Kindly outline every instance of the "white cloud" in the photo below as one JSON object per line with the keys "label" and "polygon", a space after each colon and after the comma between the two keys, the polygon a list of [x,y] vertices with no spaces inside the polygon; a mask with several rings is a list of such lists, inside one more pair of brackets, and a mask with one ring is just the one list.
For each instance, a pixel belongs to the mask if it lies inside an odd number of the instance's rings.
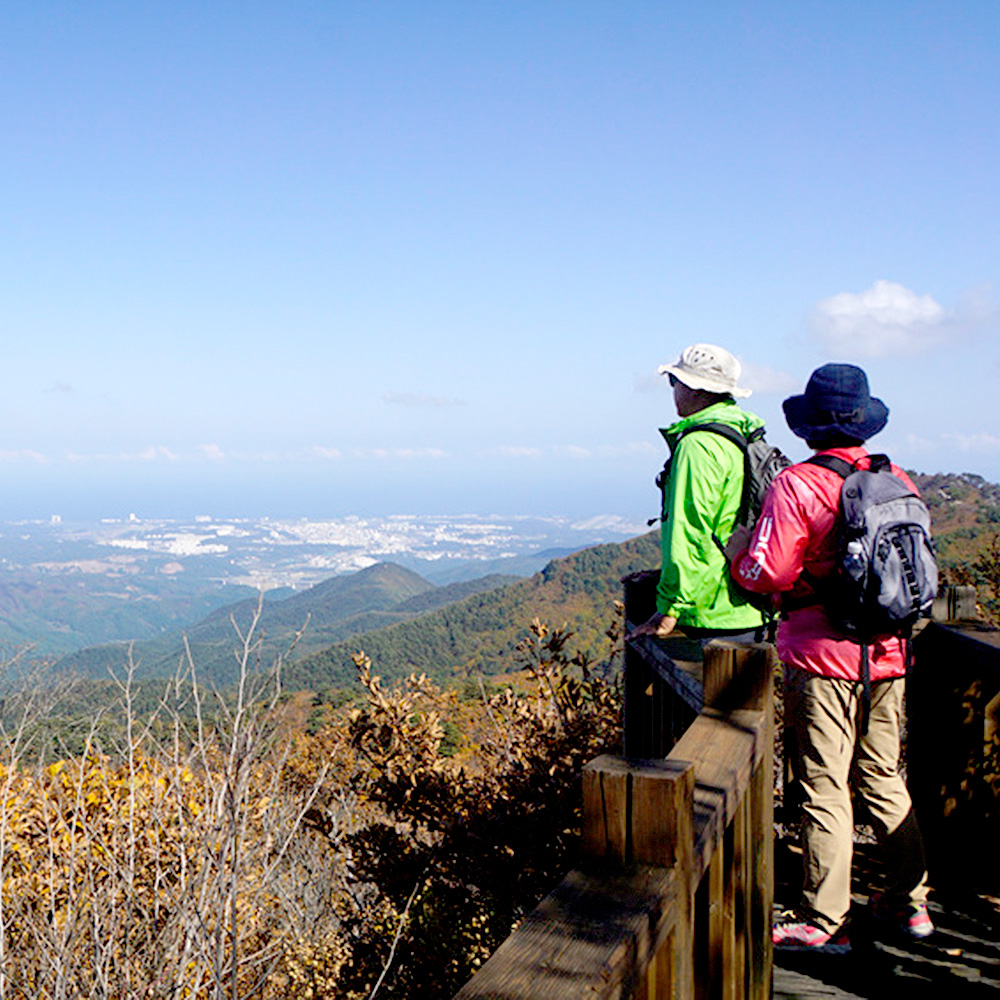
{"label": "white cloud", "polygon": [[449,457],[448,453],[438,448],[429,447],[412,449],[406,448],[377,448],[367,452],[363,450],[355,450],[354,455],[362,458],[373,457],[377,459],[392,459],[396,458],[407,459],[418,459],[422,458],[441,459]]}
{"label": "white cloud", "polygon": [[776,394],[787,395],[801,390],[800,381],[788,373],[778,371],[767,366],[741,361],[742,373],[739,384],[748,387],[758,394]]}
{"label": "white cloud", "polygon": [[542,449],[535,447],[513,446],[501,446],[498,450],[501,456],[509,458],[530,458],[535,459],[542,457]]}
{"label": "white cloud", "polygon": [[938,345],[960,330],[963,325],[957,316],[947,311],[929,295],[919,295],[900,284],[886,280],[877,280],[870,289],[860,293],[843,292],[818,302],[812,318],[812,327],[823,347],[842,358],[891,356],[926,350]]}
{"label": "white cloud", "polygon": [[214,461],[220,461],[225,459],[225,454],[221,447],[216,444],[204,444],[199,447],[202,456]]}
{"label": "white cloud", "polygon": [[644,455],[659,454],[659,449],[647,440],[637,442],[630,442],[620,445],[600,445],[596,450],[596,454],[603,458],[612,458],[631,455]]}
{"label": "white cloud", "polygon": [[135,455],[124,454],[121,456],[123,460],[129,461],[134,459],[142,461],[153,461],[159,458],[163,458],[169,461],[177,461],[178,457],[176,453],[163,446],[158,445],[156,446],[150,446]]}
{"label": "white cloud", "polygon": [[447,452],[441,449],[432,447],[409,449],[404,448],[398,449],[393,449],[392,454],[396,457],[409,459],[412,458],[420,458],[443,459],[449,457]]}
{"label": "white cloud", "polygon": [[445,408],[465,405],[465,400],[403,392],[388,392],[383,395],[383,401],[392,404],[422,408]]}
{"label": "white cloud", "polygon": [[284,460],[294,460],[296,457],[295,453],[261,452],[235,452],[223,453],[220,448],[217,457],[222,458],[232,459],[243,462],[272,462]]}
{"label": "white cloud", "polygon": [[920,454],[935,451],[937,446],[933,441],[927,438],[911,432],[907,434],[904,439],[904,446],[907,454]]}
{"label": "white cloud", "polygon": [[321,458],[334,460],[341,458],[341,451],[336,448],[326,447],[317,445],[313,447],[313,453]]}
{"label": "white cloud", "polygon": [[174,462],[179,460],[180,456],[169,448],[161,445],[150,445],[137,452],[99,453],[83,453],[71,452],[66,455],[66,461],[77,464],[98,463],[111,464],[140,462],[147,463],[159,460]]}
{"label": "white cloud", "polygon": [[39,464],[46,464],[50,461],[46,456],[38,452],[30,450],[0,450],[0,462],[10,462],[25,461],[25,460]]}

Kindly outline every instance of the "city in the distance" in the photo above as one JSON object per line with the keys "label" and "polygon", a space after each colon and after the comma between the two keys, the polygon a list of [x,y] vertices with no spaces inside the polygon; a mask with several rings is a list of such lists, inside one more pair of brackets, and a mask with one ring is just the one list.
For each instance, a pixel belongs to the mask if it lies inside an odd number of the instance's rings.
{"label": "city in the distance", "polygon": [[647,529],[616,514],[586,518],[484,515],[351,517],[319,520],[198,516],[191,519],[147,519],[131,514],[92,522],[68,521],[59,517],[0,523],[0,640],[7,652],[24,645],[44,655],[61,655],[94,643],[148,638],[197,619],[222,606],[262,590],[278,597],[381,562],[398,563],[439,586],[496,574],[528,577],[551,559],[598,543],[620,541]]}

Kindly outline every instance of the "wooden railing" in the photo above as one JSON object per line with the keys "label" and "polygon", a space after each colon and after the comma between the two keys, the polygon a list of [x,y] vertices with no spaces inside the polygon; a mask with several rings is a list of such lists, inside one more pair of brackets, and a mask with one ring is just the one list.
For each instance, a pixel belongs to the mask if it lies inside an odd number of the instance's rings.
{"label": "wooden railing", "polygon": [[915,661],[907,680],[907,740],[908,784],[925,844],[932,885],[940,889],[1000,892],[1000,718],[1000,631],[977,620],[975,592],[970,586],[944,589],[932,621],[913,642]]}
{"label": "wooden railing", "polygon": [[[652,638],[632,644],[628,663],[652,661],[657,679],[675,669],[682,702],[694,718],[663,758],[601,756],[586,766],[583,776],[583,833],[580,865],[532,912],[456,996],[456,1000],[522,1000],[714,998],[763,1000],[770,995],[772,950],[770,929],[773,885],[773,725],[772,688],[776,659],[773,647],[712,643],[705,649],[704,664],[677,665]],[[652,710],[639,699],[655,699],[663,715],[650,729],[672,733],[676,703],[657,694],[653,682],[626,695],[626,712],[650,722]],[[635,734],[625,746],[637,747],[643,741]]]}
{"label": "wooden railing", "polygon": [[[773,647],[711,643],[704,650],[646,638],[627,644],[625,687],[625,757],[602,756],[586,766],[583,777],[584,822],[580,865],[534,910],[457,995],[455,1000],[567,1000],[703,998],[763,1000],[770,992],[772,963],[771,918],[773,883],[773,680],[778,663]],[[1000,815],[1000,631],[977,622],[973,587],[944,587],[931,622],[914,641],[915,662],[907,680],[909,785],[927,847],[932,881],[938,889],[960,887],[1000,892]],[[656,574],[638,574],[625,580],[627,618],[641,622],[651,613]]]}

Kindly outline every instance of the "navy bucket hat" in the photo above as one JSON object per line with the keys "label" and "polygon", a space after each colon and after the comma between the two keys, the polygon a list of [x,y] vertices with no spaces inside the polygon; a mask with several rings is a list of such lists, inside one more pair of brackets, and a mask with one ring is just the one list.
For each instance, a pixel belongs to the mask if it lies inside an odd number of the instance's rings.
{"label": "navy bucket hat", "polygon": [[784,400],[783,407],[788,425],[794,434],[807,440],[821,440],[834,435],[864,441],[881,431],[886,425],[889,411],[884,403],[871,395],[867,376],[861,368],[848,364],[829,363],[815,370],[810,377],[804,393]]}

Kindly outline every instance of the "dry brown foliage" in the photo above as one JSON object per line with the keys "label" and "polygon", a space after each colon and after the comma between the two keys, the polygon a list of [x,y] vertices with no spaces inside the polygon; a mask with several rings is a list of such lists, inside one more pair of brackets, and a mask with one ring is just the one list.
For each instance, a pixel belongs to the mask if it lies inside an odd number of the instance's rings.
{"label": "dry brown foliage", "polygon": [[[119,681],[126,736],[118,746],[100,746],[93,735],[83,756],[46,763],[32,744],[45,706],[29,684],[0,713],[0,1000],[41,997],[336,997],[345,999],[446,996],[461,984],[573,862],[579,819],[578,777],[583,762],[620,741],[618,691],[583,658],[568,652],[569,632],[534,622],[518,653],[525,680],[469,704],[418,675],[386,688],[363,653],[355,657],[366,701],[314,736],[288,733],[279,710],[281,663],[262,671],[258,665],[257,619],[239,639],[240,684],[233,698],[214,698],[208,712],[191,662],[165,694],[155,719],[138,720],[132,706],[132,663]],[[461,754],[442,753],[445,730],[457,721],[466,740]],[[612,652],[618,643],[618,626],[608,630]]]}

